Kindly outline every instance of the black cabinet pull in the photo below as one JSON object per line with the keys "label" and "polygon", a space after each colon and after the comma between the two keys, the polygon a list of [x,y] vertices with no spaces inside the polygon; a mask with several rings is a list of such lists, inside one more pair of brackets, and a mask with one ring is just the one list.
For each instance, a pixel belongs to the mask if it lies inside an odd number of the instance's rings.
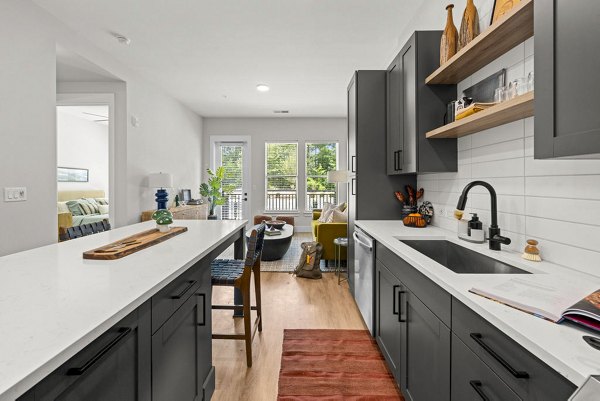
{"label": "black cabinet pull", "polygon": [[105,346],[96,354],[80,367],[72,368],[68,369],[67,375],[72,376],[78,376],[82,375],[97,362],[115,346],[123,339],[132,332],[132,329],[128,327],[118,329],[119,335],[116,337],[109,343]]}
{"label": "black cabinet pull", "polygon": [[352,195],[356,195],[356,190],[355,185],[356,179],[354,178],[352,178],[351,183],[351,193]]}
{"label": "black cabinet pull", "polygon": [[196,280],[192,280],[190,281],[189,281],[187,286],[178,294],[171,297],[173,299],[181,299],[197,282]]}
{"label": "black cabinet pull", "polygon": [[479,345],[489,354],[495,359],[508,371],[516,378],[522,379],[529,378],[529,374],[524,371],[519,371],[514,368],[499,355],[487,344],[483,340],[482,334],[478,333],[470,333],[470,337]]}
{"label": "black cabinet pull", "polygon": [[403,320],[402,315],[402,306],[401,308],[402,302],[402,294],[406,294],[406,291],[399,291],[398,294],[399,294],[398,296],[399,308],[398,321],[402,323],[407,321],[405,317]]}
{"label": "black cabinet pull", "polygon": [[351,172],[355,173],[356,171],[356,166],[355,161],[356,163],[356,156],[352,156],[351,159]]}
{"label": "black cabinet pull", "polygon": [[476,380],[473,380],[469,382],[471,386],[477,393],[483,401],[490,401],[490,400],[483,391],[481,387],[482,387],[482,383],[481,382]]}
{"label": "black cabinet pull", "polygon": [[403,166],[402,153],[403,155],[402,150],[398,150],[398,169],[396,170],[401,171],[403,170],[402,164]]}
{"label": "black cabinet pull", "polygon": [[200,292],[197,296],[202,298],[202,322],[197,325],[199,326],[205,326],[206,324],[206,298],[205,294],[201,293]]}
{"label": "black cabinet pull", "polygon": [[593,337],[589,336],[583,336],[584,341],[589,345],[594,348],[598,350],[600,350],[600,338]]}
{"label": "black cabinet pull", "polygon": [[397,311],[397,308],[398,304],[396,300],[397,289],[399,288],[399,285],[394,285],[393,288],[393,314],[395,315],[399,315],[399,311]]}

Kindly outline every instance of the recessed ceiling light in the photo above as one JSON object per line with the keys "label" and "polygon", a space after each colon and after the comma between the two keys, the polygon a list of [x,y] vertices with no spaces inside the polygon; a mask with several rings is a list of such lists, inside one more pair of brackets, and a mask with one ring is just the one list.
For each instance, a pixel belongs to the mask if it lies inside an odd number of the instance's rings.
{"label": "recessed ceiling light", "polygon": [[268,85],[264,84],[258,84],[256,87],[256,89],[260,92],[267,92],[271,89],[270,88]]}
{"label": "recessed ceiling light", "polygon": [[115,39],[121,44],[126,45],[130,45],[131,41],[131,39],[121,34],[113,32],[112,34]]}

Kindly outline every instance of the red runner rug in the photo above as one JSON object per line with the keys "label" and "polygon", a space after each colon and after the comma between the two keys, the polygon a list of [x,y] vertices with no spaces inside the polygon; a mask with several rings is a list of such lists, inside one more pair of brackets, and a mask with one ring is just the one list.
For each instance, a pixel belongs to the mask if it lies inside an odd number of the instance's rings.
{"label": "red runner rug", "polygon": [[375,341],[366,330],[295,330],[285,329],[284,334],[282,358],[279,380],[278,401],[306,401],[311,400],[326,401],[405,401],[396,385],[393,377],[389,371]]}

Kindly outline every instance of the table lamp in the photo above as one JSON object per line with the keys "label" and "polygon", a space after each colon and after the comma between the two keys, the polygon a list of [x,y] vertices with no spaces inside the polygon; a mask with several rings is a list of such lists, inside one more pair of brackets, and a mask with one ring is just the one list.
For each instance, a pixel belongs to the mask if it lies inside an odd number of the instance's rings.
{"label": "table lamp", "polygon": [[347,183],[348,181],[348,171],[346,170],[333,170],[327,172],[327,179],[328,183],[335,183],[336,185],[336,194],[339,195],[339,189],[338,187],[339,183]]}
{"label": "table lamp", "polygon": [[156,194],[157,210],[167,209],[168,195],[166,188],[172,188],[173,184],[172,175],[168,173],[164,173],[159,173],[149,175],[149,188],[156,188],[157,190]]}

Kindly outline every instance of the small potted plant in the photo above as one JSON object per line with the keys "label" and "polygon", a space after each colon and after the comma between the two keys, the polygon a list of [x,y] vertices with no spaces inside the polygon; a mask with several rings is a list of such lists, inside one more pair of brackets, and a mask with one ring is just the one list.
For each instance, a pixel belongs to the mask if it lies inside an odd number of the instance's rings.
{"label": "small potted plant", "polygon": [[159,231],[164,233],[169,231],[170,229],[169,225],[173,223],[173,216],[171,212],[164,209],[155,211],[152,215],[152,219],[156,221],[157,227]]}
{"label": "small potted plant", "polygon": [[208,182],[200,184],[200,195],[208,199],[209,205],[209,213],[208,220],[216,220],[217,216],[215,212],[216,206],[224,205],[226,201],[226,195],[234,191],[234,187],[232,186],[223,185],[223,181],[225,177],[225,170],[222,166],[217,168],[214,172],[210,169],[206,169],[209,176]]}

